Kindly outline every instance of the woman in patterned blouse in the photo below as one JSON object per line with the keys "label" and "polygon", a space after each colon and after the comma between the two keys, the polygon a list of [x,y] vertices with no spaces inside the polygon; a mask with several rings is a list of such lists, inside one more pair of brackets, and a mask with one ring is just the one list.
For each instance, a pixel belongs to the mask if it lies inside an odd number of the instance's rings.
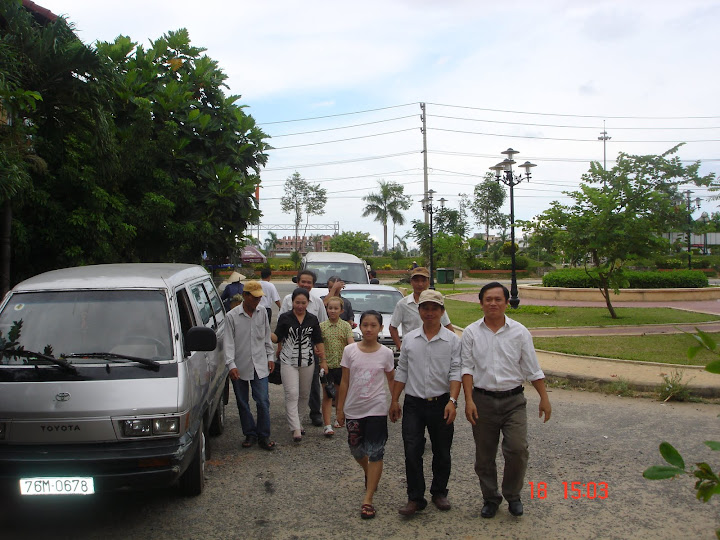
{"label": "woman in patterned blouse", "polygon": [[282,363],[282,380],[285,396],[286,417],[295,442],[300,442],[304,433],[299,416],[299,403],[307,403],[314,371],[315,354],[316,352],[321,367],[327,373],[328,369],[319,321],[316,316],[308,312],[309,292],[302,288],[296,288],[292,294],[292,310],[281,314],[275,331],[278,341],[277,355]]}

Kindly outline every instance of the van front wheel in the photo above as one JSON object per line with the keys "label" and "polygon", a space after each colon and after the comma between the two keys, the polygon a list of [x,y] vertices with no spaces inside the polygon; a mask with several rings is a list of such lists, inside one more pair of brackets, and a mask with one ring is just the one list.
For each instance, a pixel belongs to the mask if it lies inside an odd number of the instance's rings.
{"label": "van front wheel", "polygon": [[187,496],[196,496],[201,494],[204,488],[205,477],[204,477],[206,457],[206,441],[204,427],[202,421],[197,434],[198,440],[193,453],[193,458],[189,466],[180,478],[180,489],[183,494]]}

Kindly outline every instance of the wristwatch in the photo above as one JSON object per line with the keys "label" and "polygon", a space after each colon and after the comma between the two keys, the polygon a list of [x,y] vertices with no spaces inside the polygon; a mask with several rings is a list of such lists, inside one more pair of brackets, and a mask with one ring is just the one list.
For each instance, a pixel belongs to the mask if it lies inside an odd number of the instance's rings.
{"label": "wristwatch", "polygon": [[457,399],[450,396],[449,401],[453,403],[453,404],[457,409]]}

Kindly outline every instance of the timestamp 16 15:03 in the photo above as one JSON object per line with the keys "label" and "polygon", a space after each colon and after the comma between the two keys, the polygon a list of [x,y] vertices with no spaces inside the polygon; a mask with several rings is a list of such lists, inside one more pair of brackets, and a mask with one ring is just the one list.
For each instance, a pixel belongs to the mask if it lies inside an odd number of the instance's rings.
{"label": "timestamp 16 15:03", "polygon": [[[562,481],[564,499],[606,499],[609,495],[609,488],[606,482],[572,482]],[[544,499],[547,497],[548,487],[546,482],[529,482],[530,490],[530,498]]]}

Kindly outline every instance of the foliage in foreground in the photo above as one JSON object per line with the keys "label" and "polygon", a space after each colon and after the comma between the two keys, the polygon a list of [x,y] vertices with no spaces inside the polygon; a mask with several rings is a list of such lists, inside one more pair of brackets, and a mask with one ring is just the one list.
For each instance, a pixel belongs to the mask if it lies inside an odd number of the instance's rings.
{"label": "foliage in foreground", "polygon": [[[667,464],[649,467],[642,473],[646,479],[657,480],[673,478],[683,475],[688,475],[697,479],[694,486],[697,499],[707,503],[714,495],[720,495],[720,477],[707,462],[697,462],[692,466],[688,467],[680,453],[669,442],[662,442],[659,447],[660,454]],[[698,334],[692,336],[699,342],[688,350],[688,357],[693,358],[701,349],[705,349],[720,357],[716,342],[707,334],[697,329]],[[720,360],[714,360],[707,364],[705,369],[711,373],[720,374]],[[720,451],[720,441],[714,441],[708,440],[703,443],[713,451]],[[716,529],[716,536],[720,540],[720,529]]]}

